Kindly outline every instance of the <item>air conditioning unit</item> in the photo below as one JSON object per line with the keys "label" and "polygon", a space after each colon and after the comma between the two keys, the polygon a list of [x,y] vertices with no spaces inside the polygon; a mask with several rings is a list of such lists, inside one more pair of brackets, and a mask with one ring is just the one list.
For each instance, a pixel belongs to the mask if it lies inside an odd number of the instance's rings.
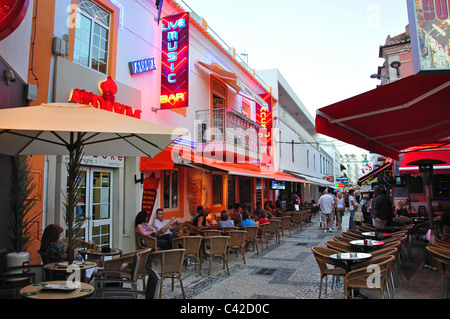
{"label": "air conditioning unit", "polygon": [[67,57],[69,53],[69,45],[68,41],[65,40],[55,36],[54,38],[53,36],[52,47],[52,53],[58,56]]}

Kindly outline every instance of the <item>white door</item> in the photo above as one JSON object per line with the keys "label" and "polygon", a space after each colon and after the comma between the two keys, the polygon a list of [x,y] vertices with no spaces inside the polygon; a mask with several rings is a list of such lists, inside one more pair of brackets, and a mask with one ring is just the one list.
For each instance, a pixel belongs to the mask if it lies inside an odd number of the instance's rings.
{"label": "white door", "polygon": [[80,199],[76,210],[77,214],[85,218],[85,222],[83,226],[84,231],[84,239],[99,246],[109,246],[112,241],[112,213],[113,173],[111,169],[92,167],[83,167],[80,172],[79,176],[81,189]]}

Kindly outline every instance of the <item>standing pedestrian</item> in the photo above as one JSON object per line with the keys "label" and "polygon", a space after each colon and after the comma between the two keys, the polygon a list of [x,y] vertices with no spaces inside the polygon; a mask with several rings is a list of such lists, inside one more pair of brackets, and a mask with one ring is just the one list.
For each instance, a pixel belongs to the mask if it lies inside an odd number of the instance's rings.
{"label": "standing pedestrian", "polygon": [[344,215],[345,207],[345,199],[341,191],[337,193],[336,202],[336,218],[337,222],[338,230],[341,230],[342,228],[342,219]]}
{"label": "standing pedestrian", "polygon": [[354,228],[354,224],[353,221],[357,204],[356,204],[354,196],[354,190],[350,190],[349,193],[349,201],[348,199],[350,215],[349,218],[349,229],[353,229]]}
{"label": "standing pedestrian", "polygon": [[377,228],[382,229],[386,227],[387,220],[391,211],[391,202],[386,195],[383,194],[381,187],[377,185],[374,187],[373,216],[373,225]]}
{"label": "standing pedestrian", "polygon": [[327,189],[325,189],[322,196],[319,199],[318,204],[320,212],[320,213],[325,224],[324,226],[325,228],[324,232],[328,232],[326,231],[332,232],[333,216],[333,214],[335,206],[335,202],[334,197],[329,194]]}

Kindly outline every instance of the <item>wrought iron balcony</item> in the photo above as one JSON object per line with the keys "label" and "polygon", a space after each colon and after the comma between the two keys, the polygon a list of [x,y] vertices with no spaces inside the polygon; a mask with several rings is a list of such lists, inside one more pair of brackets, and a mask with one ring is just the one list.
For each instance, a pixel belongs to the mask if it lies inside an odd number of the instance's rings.
{"label": "wrought iron balcony", "polygon": [[234,110],[229,108],[216,108],[210,109],[196,111],[197,131],[196,141],[198,144],[213,143],[225,143],[234,147],[234,148],[239,147],[245,150],[259,154],[260,146],[258,133],[262,127],[258,124],[245,116]]}

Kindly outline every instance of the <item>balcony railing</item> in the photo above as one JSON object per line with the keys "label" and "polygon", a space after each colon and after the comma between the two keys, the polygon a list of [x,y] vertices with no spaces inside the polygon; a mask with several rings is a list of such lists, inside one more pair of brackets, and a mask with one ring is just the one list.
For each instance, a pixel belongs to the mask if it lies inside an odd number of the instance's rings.
{"label": "balcony railing", "polygon": [[235,110],[227,108],[215,108],[213,109],[209,109],[196,111],[197,129],[197,138],[196,142],[200,144],[209,143],[226,143],[243,148],[244,149],[252,152],[259,153],[260,146],[258,133],[262,127],[258,124]]}

